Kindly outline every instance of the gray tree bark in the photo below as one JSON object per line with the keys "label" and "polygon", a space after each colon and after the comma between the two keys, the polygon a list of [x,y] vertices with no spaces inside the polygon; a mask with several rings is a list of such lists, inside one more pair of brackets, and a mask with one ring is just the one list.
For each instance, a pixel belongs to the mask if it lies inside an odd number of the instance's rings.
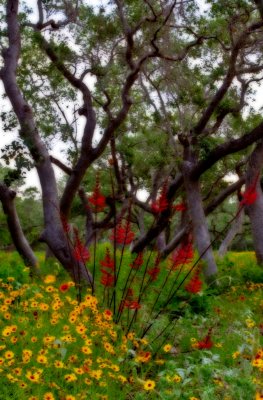
{"label": "gray tree bark", "polygon": [[23,232],[17,212],[15,206],[14,201],[16,194],[16,192],[7,187],[4,183],[0,183],[0,201],[2,202],[3,210],[6,216],[7,220],[8,227],[14,244],[18,252],[22,258],[26,266],[30,267],[30,272],[31,276],[35,276],[40,274],[38,266],[38,262]]}
{"label": "gray tree bark", "polygon": [[17,66],[20,55],[20,48],[21,44],[20,33],[20,29],[18,19],[18,0],[8,0],[6,3],[6,16],[7,26],[8,48],[4,49],[2,53],[4,61],[4,65],[0,72],[0,76],[3,82],[6,94],[10,101],[20,124],[20,135],[30,152],[35,164],[40,181],[42,193],[45,229],[41,236],[41,240],[47,243],[49,247],[63,266],[69,273],[74,280],[76,276],[91,283],[92,279],[91,274],[87,271],[84,263],[75,261],[71,247],[63,229],[60,216],[56,180],[47,149],[38,132],[31,107],[25,99],[17,83],[16,74]]}
{"label": "gray tree bark", "polygon": [[250,219],[252,236],[253,237],[254,247],[258,264],[263,264],[263,195],[260,182],[260,174],[262,169],[263,163],[263,140],[260,140],[256,146],[249,159],[246,180],[246,191],[247,193],[255,191],[256,195],[255,201],[251,204],[247,204],[246,207],[249,219]]}
{"label": "gray tree bark", "polygon": [[233,222],[225,237],[220,246],[218,251],[218,255],[221,259],[225,255],[230,245],[234,239],[237,234],[242,232],[242,228],[244,220],[244,210],[242,209],[238,214],[236,218]]}
{"label": "gray tree bark", "polygon": [[165,231],[162,231],[157,238],[156,243],[157,251],[160,253],[162,253],[166,246],[166,244]]}
{"label": "gray tree bark", "polygon": [[192,222],[192,229],[193,233],[194,241],[196,245],[198,252],[205,264],[203,270],[204,275],[207,282],[211,282],[214,278],[217,273],[217,265],[216,265],[211,244],[210,236],[202,202],[199,180],[193,180],[189,177],[195,161],[188,160],[183,162],[183,168],[184,182],[188,206],[189,217]]}

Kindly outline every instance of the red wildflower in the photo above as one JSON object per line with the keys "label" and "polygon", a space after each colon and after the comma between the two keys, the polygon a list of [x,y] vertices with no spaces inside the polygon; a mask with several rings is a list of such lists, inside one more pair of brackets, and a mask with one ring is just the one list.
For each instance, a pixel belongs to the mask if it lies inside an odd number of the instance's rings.
{"label": "red wildflower", "polygon": [[69,289],[69,285],[66,283],[62,284],[61,284],[59,288],[59,289],[61,292],[65,292]]}
{"label": "red wildflower", "polygon": [[250,186],[248,186],[243,194],[240,195],[242,195],[242,199],[240,202],[240,206],[247,206],[253,204],[256,200],[258,196],[256,189],[257,183],[259,178],[259,174],[257,174]]}
{"label": "red wildflower", "polygon": [[86,262],[90,259],[90,254],[88,250],[82,243],[80,239],[78,233],[78,231],[75,227],[74,230],[75,240],[73,253],[75,260],[79,261]]}
{"label": "red wildflower", "polygon": [[129,221],[128,221],[123,225],[121,221],[117,226],[116,229],[112,231],[112,235],[110,237],[111,240],[116,241],[117,244],[122,244],[126,245],[130,244],[133,240],[135,235],[134,232],[131,231],[130,225],[131,225]]}
{"label": "red wildflower", "polygon": [[213,345],[213,341],[212,343],[211,336],[212,328],[210,328],[208,332],[208,333],[205,338],[197,343],[197,348],[200,349],[210,349]]}
{"label": "red wildflower", "polygon": [[114,283],[114,276],[106,271],[105,270],[101,270],[102,274],[101,281],[100,279],[101,284],[105,286],[106,287],[112,287]]}
{"label": "red wildflower", "polygon": [[164,211],[168,208],[169,204],[167,198],[167,182],[165,182],[161,190],[160,197],[159,195],[158,199],[152,202],[151,208],[153,212],[153,213],[157,214]]}
{"label": "red wildflower", "polygon": [[96,182],[95,187],[94,187],[92,195],[88,199],[89,203],[91,203],[93,211],[96,213],[103,211],[106,205],[105,202],[105,196],[102,195],[100,187],[99,177],[97,175]]}
{"label": "red wildflower", "polygon": [[150,275],[152,281],[155,281],[158,277],[160,270],[159,265],[161,260],[160,255],[157,255],[156,260],[155,258],[155,263],[153,268],[149,268],[147,271],[147,274]]}
{"label": "red wildflower", "polygon": [[154,267],[152,268],[151,268],[147,270],[147,274],[150,275],[152,281],[155,281],[158,277],[160,270],[160,268],[158,267]]}
{"label": "red wildflower", "polygon": [[201,291],[202,286],[202,282],[199,278],[199,270],[191,279],[185,287],[185,290],[191,293],[195,294]]}
{"label": "red wildflower", "polygon": [[114,260],[111,257],[109,248],[106,248],[105,256],[103,260],[100,261],[101,266],[110,270],[110,272],[102,268],[101,269],[102,276],[100,281],[104,286],[108,287],[113,286],[114,282],[114,277],[113,272],[115,268]]}
{"label": "red wildflower", "polygon": [[183,202],[181,203],[179,203],[173,206],[173,209],[176,211],[180,211],[182,212],[186,210],[187,208],[186,204]]}
{"label": "red wildflower", "polygon": [[127,300],[122,300],[120,307],[121,312],[124,308],[127,308],[133,310],[137,310],[141,308],[141,306],[137,300],[131,300],[125,299]]}
{"label": "red wildflower", "polygon": [[106,248],[106,251],[104,259],[100,261],[100,264],[104,267],[109,269],[114,270],[115,266],[114,268],[114,261],[111,257],[109,248]]}
{"label": "red wildflower", "polygon": [[139,253],[138,253],[136,257],[130,265],[131,268],[137,270],[138,270],[143,263],[144,262],[143,257],[143,253],[141,252]]}
{"label": "red wildflower", "polygon": [[193,248],[192,243],[187,241],[183,242],[180,247],[175,251],[170,259],[172,263],[171,269],[175,270],[177,266],[181,265],[185,265],[191,263],[194,256],[194,252]]}
{"label": "red wildflower", "polygon": [[107,309],[104,311],[104,315],[109,318],[110,316],[111,318],[112,314],[111,310]]}
{"label": "red wildflower", "polygon": [[256,190],[255,185],[252,186],[247,188],[243,194],[242,195],[242,199],[240,203],[241,207],[242,205],[247,206],[253,204],[256,200],[258,196]]}
{"label": "red wildflower", "polygon": [[132,301],[130,301],[129,305],[129,309],[133,310],[137,310],[141,308],[141,306],[138,301],[134,300]]}
{"label": "red wildflower", "polygon": [[86,247],[85,246],[81,244],[82,245],[79,245],[74,248],[74,253],[73,251],[74,257],[77,261],[81,261],[86,262],[90,259],[90,254]]}
{"label": "red wildflower", "polygon": [[131,299],[132,298],[134,294],[134,290],[132,288],[128,288],[126,296],[126,298]]}

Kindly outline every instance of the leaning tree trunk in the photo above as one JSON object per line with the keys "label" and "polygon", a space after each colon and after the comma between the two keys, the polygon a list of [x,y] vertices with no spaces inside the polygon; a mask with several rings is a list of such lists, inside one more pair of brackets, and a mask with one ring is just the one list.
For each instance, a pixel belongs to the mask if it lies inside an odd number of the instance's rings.
{"label": "leaning tree trunk", "polygon": [[189,216],[192,222],[192,228],[194,240],[196,244],[197,249],[202,259],[205,263],[203,271],[206,281],[209,282],[213,281],[215,276],[217,273],[217,267],[212,250],[210,236],[207,223],[203,206],[199,182],[198,180],[192,180],[190,176],[192,168],[194,163],[190,161],[185,161],[183,166],[184,182],[185,187],[188,206]]}
{"label": "leaning tree trunk", "polygon": [[242,232],[242,228],[244,220],[244,211],[242,208],[238,214],[236,218],[232,223],[232,224],[220,246],[218,252],[218,256],[222,258],[226,253],[230,245],[234,239],[237,234]]}
{"label": "leaning tree trunk", "polygon": [[164,250],[166,246],[166,240],[165,231],[162,231],[158,236],[156,242],[157,251],[160,253],[162,253]]}
{"label": "leaning tree trunk", "polygon": [[40,274],[38,266],[38,262],[23,232],[16,210],[14,202],[16,192],[7,187],[4,183],[0,183],[0,201],[2,202],[3,210],[6,216],[7,220],[8,227],[14,244],[18,252],[24,261],[25,265],[29,267],[30,269],[31,276],[35,276]]}
{"label": "leaning tree trunk", "polygon": [[91,282],[92,278],[90,274],[87,270],[83,262],[75,260],[72,248],[63,229],[60,215],[57,188],[54,171],[52,167],[48,151],[40,136],[36,125],[31,107],[24,98],[16,79],[16,73],[20,52],[21,41],[20,34],[20,29],[18,21],[18,0],[8,0],[6,3],[6,12],[8,47],[2,51],[4,61],[4,65],[0,72],[0,77],[3,82],[6,94],[10,101],[20,124],[20,136],[28,148],[34,161],[41,184],[45,229],[41,236],[41,240],[47,244],[56,257],[73,278],[77,276],[84,280]]}
{"label": "leaning tree trunk", "polygon": [[[255,192],[256,196],[254,203],[252,198],[248,200],[246,206],[251,225],[251,229],[256,257],[259,264],[263,265],[263,195],[260,182],[260,175],[263,164],[263,140],[261,140],[256,146],[249,159],[246,180],[246,189],[245,193],[247,193],[248,197]],[[246,204],[246,199],[243,199],[244,203]]]}

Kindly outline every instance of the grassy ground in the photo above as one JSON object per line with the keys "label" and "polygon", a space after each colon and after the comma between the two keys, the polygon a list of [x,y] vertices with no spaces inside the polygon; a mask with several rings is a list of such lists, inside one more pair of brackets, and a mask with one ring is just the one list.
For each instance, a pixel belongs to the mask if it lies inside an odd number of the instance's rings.
{"label": "grassy ground", "polygon": [[[1,272],[0,313],[0,382],[1,388],[0,399],[62,400],[87,399],[159,399],[206,400],[216,399],[233,400],[259,400],[263,391],[263,322],[262,314],[263,304],[263,270],[256,266],[253,252],[229,253],[223,261],[218,261],[220,271],[218,279],[221,285],[214,287],[204,287],[200,293],[189,296],[182,286],[167,309],[162,312],[144,340],[139,337],[146,322],[162,309],[167,294],[175,276],[174,272],[158,299],[154,313],[150,314],[150,310],[158,295],[167,273],[167,265],[163,262],[160,275],[143,297],[143,307],[139,310],[136,322],[127,338],[123,333],[127,330],[128,311],[124,312],[118,327],[113,323],[108,308],[107,299],[99,283],[100,275],[97,271],[97,295],[95,299],[88,291],[82,292],[82,302],[78,304],[74,285],[55,262],[45,266],[43,254],[39,254],[43,276],[43,281],[34,282],[29,278],[28,269],[23,267],[19,257],[14,253],[0,253]],[[125,251],[117,298],[121,298],[131,256]],[[133,282],[134,291],[141,282],[143,270],[138,272]],[[97,260],[103,259],[106,244],[98,247]],[[189,266],[182,271],[181,280],[187,273]],[[204,346],[199,343],[209,344]]]}

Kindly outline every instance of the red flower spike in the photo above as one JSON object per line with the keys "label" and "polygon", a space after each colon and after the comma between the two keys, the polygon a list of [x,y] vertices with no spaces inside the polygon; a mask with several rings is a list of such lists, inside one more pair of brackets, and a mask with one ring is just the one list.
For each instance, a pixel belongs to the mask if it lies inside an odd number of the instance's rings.
{"label": "red flower spike", "polygon": [[135,235],[134,232],[131,231],[130,225],[131,225],[129,221],[128,220],[124,226],[123,227],[122,222],[119,223],[116,228],[116,233],[114,229],[112,232],[112,236],[111,234],[110,239],[114,241],[118,244],[122,244],[126,245],[130,244],[133,240]]}
{"label": "red flower spike", "polygon": [[197,272],[191,279],[187,285],[185,286],[185,290],[191,293],[195,294],[200,292],[202,287],[203,282],[199,279],[199,272]]}
{"label": "red flower spike", "polygon": [[133,297],[134,293],[134,290],[132,288],[128,288],[126,298],[128,298],[128,299]]}
{"label": "red flower spike", "polygon": [[75,260],[79,261],[86,262],[90,259],[90,254],[87,248],[84,246],[79,238],[78,232],[76,228],[74,228],[75,241],[73,253]]}
{"label": "red flower spike", "polygon": [[197,343],[197,348],[200,349],[210,349],[213,345],[213,343],[211,339],[212,328],[210,328],[208,332],[208,333],[205,338]]}
{"label": "red flower spike", "polygon": [[114,276],[107,272],[103,270],[101,271],[103,275],[102,276],[100,281],[102,285],[104,285],[106,287],[112,287],[114,283]]}
{"label": "red flower spike", "polygon": [[176,211],[181,212],[186,211],[187,207],[185,203],[181,202],[183,203],[179,203],[173,206],[173,209]]}
{"label": "red flower spike", "polygon": [[100,279],[101,284],[105,286],[106,287],[112,287],[114,283],[114,277],[113,273],[115,269],[115,266],[114,261],[111,257],[109,248],[106,248],[105,256],[103,260],[100,261],[100,265],[105,268],[106,268],[111,271],[110,272],[105,269],[101,268],[100,270],[102,274],[101,281]]}
{"label": "red flower spike", "polygon": [[143,258],[143,254],[144,253],[140,252],[133,261],[130,265],[131,268],[137,270],[141,267],[144,262]]}
{"label": "red flower spike", "polygon": [[133,310],[137,310],[141,308],[141,306],[137,300],[122,300],[120,308],[121,312],[124,308],[127,308]]}
{"label": "red flower spike", "polygon": [[170,259],[172,263],[171,269],[174,270],[180,265],[186,265],[192,262],[194,256],[194,252],[193,247],[191,242],[185,242],[175,251]]}
{"label": "red flower spike", "polygon": [[167,182],[165,182],[161,190],[161,191],[160,195],[158,199],[152,202],[151,208],[153,212],[153,213],[157,214],[164,211],[168,208],[169,204],[167,198]]}
{"label": "red flower spike", "polygon": [[111,257],[109,248],[106,248],[106,251],[104,259],[100,261],[100,265],[111,270],[115,270],[114,261]]}
{"label": "red flower spike", "polygon": [[240,202],[240,206],[245,206],[252,205],[256,200],[258,196],[256,189],[257,183],[259,178],[259,174],[257,174],[252,183],[249,187],[247,187],[245,191],[242,195],[242,199]]}
{"label": "red flower spike", "polygon": [[160,265],[161,258],[159,254],[158,254],[155,260],[155,263],[153,268],[149,268],[147,271],[147,274],[150,275],[152,281],[158,280],[157,279],[160,272],[159,263]]}
{"label": "red flower spike", "polygon": [[242,199],[240,203],[241,206],[247,206],[253,204],[256,200],[258,196],[255,188],[254,185],[252,186],[247,188],[243,194],[242,195]]}
{"label": "red flower spike", "polygon": [[141,308],[141,306],[138,301],[134,300],[132,301],[130,301],[129,308],[129,309],[133,310],[137,310]]}
{"label": "red flower spike", "polygon": [[157,267],[153,267],[153,268],[148,269],[147,274],[150,275],[152,281],[153,281],[157,280],[160,270],[161,269]]}
{"label": "red flower spike", "polygon": [[88,198],[88,200],[91,205],[93,212],[97,213],[103,211],[106,205],[105,200],[105,196],[102,195],[100,187],[99,177],[97,175],[96,182],[92,195]]}

